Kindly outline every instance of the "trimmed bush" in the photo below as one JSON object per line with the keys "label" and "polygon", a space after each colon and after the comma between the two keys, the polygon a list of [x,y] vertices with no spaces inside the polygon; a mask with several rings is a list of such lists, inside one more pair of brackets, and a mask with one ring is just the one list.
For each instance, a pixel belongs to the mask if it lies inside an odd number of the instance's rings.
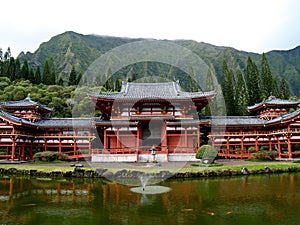
{"label": "trimmed bush", "polygon": [[203,162],[207,161],[209,163],[213,163],[218,154],[218,151],[213,148],[212,146],[208,145],[204,145],[202,146],[198,149],[198,150],[196,154],[196,158],[198,159],[202,159],[202,163]]}
{"label": "trimmed bush", "polygon": [[261,151],[256,152],[258,153],[253,153],[253,154],[255,158],[255,159],[266,160],[275,160],[275,159],[278,154],[277,152],[265,151],[259,150]]}
{"label": "trimmed bush", "polygon": [[68,157],[68,155],[63,153],[50,151],[45,151],[43,152],[39,152],[34,154],[33,158],[36,160],[44,160],[49,162],[57,160],[66,160]]}

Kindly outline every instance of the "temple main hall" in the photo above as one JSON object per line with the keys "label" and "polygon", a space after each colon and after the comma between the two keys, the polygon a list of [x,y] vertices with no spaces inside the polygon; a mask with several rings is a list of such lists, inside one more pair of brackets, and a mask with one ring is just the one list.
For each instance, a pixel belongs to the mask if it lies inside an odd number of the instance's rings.
{"label": "temple main hall", "polygon": [[257,116],[238,116],[234,117],[220,116],[203,117],[199,116],[202,109],[207,106],[215,97],[217,93],[213,90],[208,92],[184,92],[178,82],[148,83],[123,82],[121,92],[109,93],[101,92],[97,93],[87,92],[89,98],[101,112],[101,117],[83,118],[52,118],[51,113],[53,109],[33,100],[29,96],[23,100],[0,103],[0,158],[12,161],[23,161],[32,160],[35,153],[42,151],[55,151],[67,154],[70,160],[90,160],[94,162],[146,162],[154,160],[162,162],[173,161],[190,161],[195,160],[195,153],[202,144],[210,144],[218,150],[218,156],[222,158],[246,158],[253,157],[253,153],[263,150],[276,153],[277,157],[290,159],[299,157],[300,151],[300,110],[291,110],[299,107],[300,101],[282,100],[271,96],[264,101],[248,107],[248,111]]}

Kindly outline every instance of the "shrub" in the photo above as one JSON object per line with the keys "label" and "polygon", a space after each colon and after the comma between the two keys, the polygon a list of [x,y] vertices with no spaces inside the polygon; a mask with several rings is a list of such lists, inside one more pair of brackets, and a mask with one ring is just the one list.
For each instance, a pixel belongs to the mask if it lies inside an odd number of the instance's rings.
{"label": "shrub", "polygon": [[45,160],[51,162],[51,161],[60,160],[66,160],[68,157],[68,155],[63,153],[50,151],[46,151],[42,152],[39,152],[34,154],[33,158],[36,160]]}
{"label": "shrub", "polygon": [[276,153],[278,152],[268,151],[263,151],[261,150],[256,153],[253,153],[255,159],[266,160],[274,160],[278,154]]}
{"label": "shrub", "polygon": [[202,146],[198,149],[198,150],[196,154],[196,158],[198,159],[202,159],[203,163],[205,161],[207,161],[207,163],[213,163],[218,153],[219,152],[212,147],[213,146],[208,145],[204,145]]}
{"label": "shrub", "polygon": [[256,147],[254,146],[252,146],[247,149],[250,151],[255,151],[256,149]]}

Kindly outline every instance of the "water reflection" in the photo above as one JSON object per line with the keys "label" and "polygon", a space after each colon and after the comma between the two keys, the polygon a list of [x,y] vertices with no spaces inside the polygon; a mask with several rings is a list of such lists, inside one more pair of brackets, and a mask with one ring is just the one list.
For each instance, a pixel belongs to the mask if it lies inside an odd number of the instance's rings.
{"label": "water reflection", "polygon": [[298,213],[300,209],[299,174],[281,174],[277,175],[253,176],[229,178],[217,178],[193,180],[179,180],[167,181],[161,184],[169,188],[173,191],[156,195],[147,195],[130,192],[130,187],[110,182],[100,179],[77,179],[69,180],[61,179],[17,178],[1,177],[0,182],[0,224],[75,224],[167,224],[254,224],[300,224],[300,217]]}

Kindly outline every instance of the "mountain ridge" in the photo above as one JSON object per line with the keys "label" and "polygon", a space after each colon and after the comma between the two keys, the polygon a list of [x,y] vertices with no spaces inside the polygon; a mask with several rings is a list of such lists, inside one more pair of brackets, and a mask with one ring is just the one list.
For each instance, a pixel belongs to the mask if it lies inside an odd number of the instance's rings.
{"label": "mountain ridge", "polygon": [[[99,35],[93,34],[85,35],[71,31],[67,31],[52,37],[49,41],[41,43],[38,49],[34,52],[20,53],[19,57],[21,61],[26,59],[31,66],[36,67],[38,66],[43,67],[43,62],[47,59],[53,58],[54,62],[57,67],[57,71],[60,76],[65,77],[69,74],[73,65],[74,65],[77,71],[84,72],[93,61],[106,52],[118,46],[136,41],[149,40],[156,40],[156,39],[117,37],[105,35]],[[218,46],[204,42],[199,42],[192,40],[179,39],[177,40],[166,40],[187,48],[199,56],[214,72],[220,81],[221,77],[223,60],[226,59],[229,68],[233,68],[235,75],[240,68],[245,74],[246,62],[249,54],[260,69],[262,54],[251,52],[241,51],[231,47],[222,46]],[[265,53],[267,58],[273,75],[279,80],[283,77],[287,80],[290,85],[292,94],[299,95],[300,85],[300,46],[296,46],[295,48],[287,50],[272,50]]]}

